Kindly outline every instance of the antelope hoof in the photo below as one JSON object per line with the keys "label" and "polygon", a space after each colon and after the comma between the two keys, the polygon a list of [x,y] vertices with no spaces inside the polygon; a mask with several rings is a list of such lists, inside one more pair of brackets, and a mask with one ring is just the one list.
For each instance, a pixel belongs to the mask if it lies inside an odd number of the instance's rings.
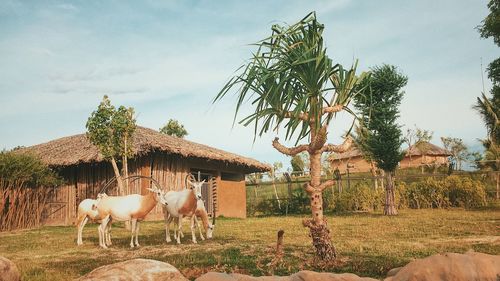
{"label": "antelope hoof", "polygon": [[195,240],[192,241],[194,242],[192,243],[197,244],[197,241]]}

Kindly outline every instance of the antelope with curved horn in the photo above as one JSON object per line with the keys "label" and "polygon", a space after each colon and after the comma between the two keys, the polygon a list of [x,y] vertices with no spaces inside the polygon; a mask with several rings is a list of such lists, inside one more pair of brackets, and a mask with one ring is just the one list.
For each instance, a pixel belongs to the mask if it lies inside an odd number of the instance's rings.
{"label": "antelope with curved horn", "polygon": [[177,228],[174,233],[174,237],[179,245],[180,243],[180,231],[182,226],[181,222],[183,217],[191,217],[191,230],[193,243],[197,243],[193,224],[198,200],[202,198],[201,193],[201,188],[205,181],[194,181],[186,180],[190,187],[191,188],[178,191],[170,191],[164,194],[164,199],[167,204],[163,208],[166,227],[165,226],[166,236],[166,241],[171,242],[169,229],[170,223],[174,218],[178,218]]}
{"label": "antelope with curved horn", "polygon": [[155,186],[154,188],[148,188],[148,190],[152,192],[146,195],[133,194],[124,196],[110,196],[102,198],[97,205],[97,210],[102,219],[101,225],[99,227],[99,245],[103,248],[107,248],[105,241],[105,232],[107,225],[111,220],[124,221],[131,221],[131,236],[130,247],[132,248],[140,246],[138,242],[139,224],[151,210],[155,207],[157,203],[167,204],[163,198],[164,192]]}

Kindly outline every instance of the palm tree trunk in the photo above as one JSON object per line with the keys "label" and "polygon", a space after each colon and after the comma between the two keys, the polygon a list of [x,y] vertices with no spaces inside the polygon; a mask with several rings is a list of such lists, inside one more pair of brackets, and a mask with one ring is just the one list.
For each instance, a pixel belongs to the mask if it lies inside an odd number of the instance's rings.
{"label": "palm tree trunk", "polygon": [[336,251],[331,241],[330,234],[330,230],[328,229],[326,220],[323,215],[323,206],[322,191],[316,188],[321,185],[321,154],[319,151],[310,153],[310,175],[311,177],[309,185],[313,188],[306,188],[306,190],[311,199],[310,203],[312,214],[312,220],[304,220],[303,224],[310,229],[310,232],[317,255],[324,261],[333,261],[336,257]]}
{"label": "palm tree trunk", "polygon": [[386,196],[384,211],[384,215],[397,215],[397,210],[395,205],[395,201],[394,184],[392,174],[393,176],[393,172],[389,171],[385,171],[386,177],[386,189],[385,198]]}

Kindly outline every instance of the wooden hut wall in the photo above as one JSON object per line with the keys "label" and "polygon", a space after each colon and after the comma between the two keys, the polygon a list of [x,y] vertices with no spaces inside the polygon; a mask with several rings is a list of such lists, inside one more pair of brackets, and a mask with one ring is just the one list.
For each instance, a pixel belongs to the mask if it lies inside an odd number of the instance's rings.
{"label": "wooden hut wall", "polygon": [[[79,203],[86,198],[95,198],[105,184],[115,177],[110,163],[104,162],[101,163],[82,164],[65,168],[59,173],[65,180],[65,184],[56,190],[50,200],[47,208],[45,224],[71,224],[75,222]],[[220,171],[244,174],[244,168],[216,161],[209,161],[201,159],[186,158],[170,154],[156,152],[129,160],[129,176],[135,175],[150,176],[157,180],[163,190],[180,190],[185,188],[184,180],[188,173],[195,170],[212,171],[217,180],[216,184],[221,184]],[[141,179],[130,182],[125,194],[145,194],[152,183],[147,179]],[[151,212],[147,219],[158,219],[163,217],[162,207],[158,205]],[[105,192],[109,195],[118,195],[116,185],[112,184]],[[234,193],[237,189],[231,189]]]}

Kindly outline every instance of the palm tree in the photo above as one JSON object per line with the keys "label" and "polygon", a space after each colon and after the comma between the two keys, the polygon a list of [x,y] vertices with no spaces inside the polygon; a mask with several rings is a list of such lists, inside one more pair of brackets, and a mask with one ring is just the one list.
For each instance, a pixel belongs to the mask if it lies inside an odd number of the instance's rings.
{"label": "palm tree", "polygon": [[[312,12],[299,22],[290,26],[273,25],[271,36],[257,43],[258,49],[248,63],[242,67],[241,73],[230,79],[215,98],[214,102],[227,95],[231,89],[236,89],[237,99],[235,118],[243,104],[250,99],[255,111],[241,120],[240,124],[247,126],[253,123],[255,137],[271,131],[276,132],[281,127],[285,127],[286,140],[295,139],[297,147],[286,147],[279,142],[279,138],[275,138],[272,144],[275,149],[286,155],[293,156],[306,151],[310,158],[310,181],[303,186],[311,199],[312,220],[304,220],[304,226],[309,227],[314,246],[319,257],[324,260],[333,260],[336,255],[323,213],[322,191],[335,183],[332,179],[321,183],[321,155],[326,152],[344,152],[350,147],[352,140],[347,134],[345,140],[341,145],[327,144],[327,131],[331,121],[339,111],[345,110],[352,114],[348,106],[352,98],[359,91],[356,86],[362,78],[355,75],[356,64],[349,70],[345,70],[341,65],[333,63],[326,53],[322,35],[324,28],[316,19],[316,14]],[[308,138],[308,144],[297,145],[303,138]]]}
{"label": "palm tree", "polygon": [[482,97],[477,97],[477,102],[473,107],[481,116],[486,126],[488,134],[487,138],[481,141],[485,149],[483,161],[485,164],[480,166],[487,167],[496,172],[496,198],[500,200],[500,173],[498,172],[500,169],[500,122],[499,118],[500,112],[500,95],[496,84],[492,90],[493,96],[490,100],[483,92]]}

